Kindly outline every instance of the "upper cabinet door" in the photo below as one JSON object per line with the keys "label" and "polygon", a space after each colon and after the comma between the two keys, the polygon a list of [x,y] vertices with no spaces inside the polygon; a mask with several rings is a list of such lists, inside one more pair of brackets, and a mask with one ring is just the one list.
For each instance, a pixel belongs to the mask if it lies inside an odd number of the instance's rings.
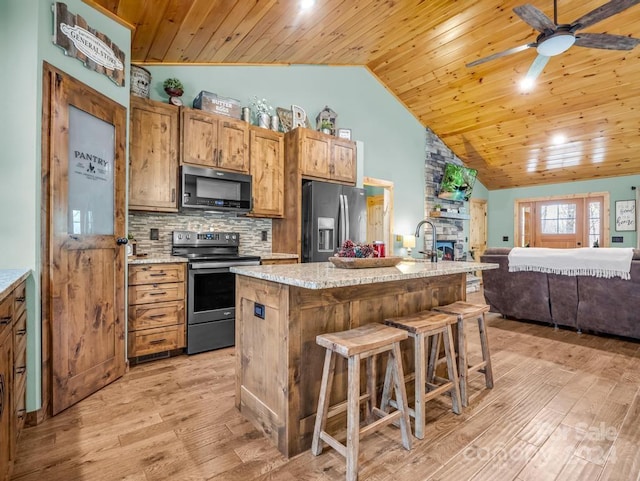
{"label": "upper cabinet door", "polygon": [[330,179],[330,137],[322,133],[306,129],[297,129],[300,135],[299,140],[301,143],[300,150],[302,154],[300,161],[300,166],[302,175],[321,179]]}
{"label": "upper cabinet door", "polygon": [[282,134],[258,127],[251,127],[250,134],[250,148],[253,202],[252,216],[278,218],[283,217],[284,211],[284,143]]}
{"label": "upper cabinet door", "polygon": [[249,149],[248,151],[249,137],[248,124],[242,121],[238,121],[222,117],[218,119],[219,124],[218,128],[219,136],[217,166],[220,168],[245,173],[249,173]]}
{"label": "upper cabinet door", "polygon": [[182,110],[182,143],[181,141],[182,154],[181,163],[193,164],[211,168],[217,167],[218,153],[218,122],[217,117],[198,110],[186,108]]}
{"label": "upper cabinet door", "polygon": [[356,183],[356,148],[354,142],[336,138],[331,140],[331,155],[330,178],[334,180]]}
{"label": "upper cabinet door", "polygon": [[167,104],[132,96],[130,108],[129,194],[129,209],[134,210],[177,212],[178,180],[178,134],[179,112],[178,107]]}

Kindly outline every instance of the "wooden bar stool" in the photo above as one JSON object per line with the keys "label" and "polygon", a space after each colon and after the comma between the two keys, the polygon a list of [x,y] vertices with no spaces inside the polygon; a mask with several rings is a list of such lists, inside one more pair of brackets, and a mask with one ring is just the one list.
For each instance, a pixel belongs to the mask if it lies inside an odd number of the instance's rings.
{"label": "wooden bar stool", "polygon": [[[487,388],[493,388],[493,377],[488,340],[485,321],[485,312],[489,312],[490,306],[485,304],[474,304],[463,301],[458,301],[448,305],[433,307],[432,309],[440,312],[457,316],[458,352],[458,368],[460,380],[460,387],[463,406],[468,406],[468,392],[467,387],[468,373],[476,371],[485,374],[485,383]],[[465,321],[472,320],[477,318],[482,354],[482,361],[472,366],[468,366],[467,355],[467,343],[465,329]]]}
{"label": "wooden bar stool", "polygon": [[[456,365],[452,331],[451,326],[457,322],[457,317],[427,310],[406,316],[384,320],[385,324],[407,331],[409,336],[414,339],[415,367],[415,400],[414,409],[409,410],[410,415],[414,417],[415,421],[414,435],[420,439],[424,439],[425,421],[425,402],[449,391],[452,401],[452,411],[459,415],[461,411],[461,403],[459,381]],[[435,371],[435,365],[438,356],[433,353],[427,365],[426,353],[430,339],[433,347],[437,347],[441,336],[444,341],[445,356],[447,367],[448,379],[436,378]],[[387,402],[394,403],[388,400],[388,393],[383,390],[381,407],[384,411]],[[432,347],[432,353],[436,352]]]}
{"label": "wooden bar stool", "polygon": [[[317,335],[316,343],[326,349],[325,358],[311,450],[314,455],[319,455],[322,451],[322,440],[346,458],[346,481],[357,481],[358,469],[359,441],[361,435],[365,435],[393,422],[399,421],[403,445],[407,450],[411,449],[411,435],[400,349],[400,342],[408,337],[406,332],[376,322],[346,331]],[[375,407],[375,356],[384,352],[389,352],[385,381],[385,387],[394,384],[397,409],[392,414]],[[329,408],[329,402],[337,354],[348,360],[348,375],[347,400]],[[325,431],[327,419],[347,410],[347,429],[346,446]],[[367,393],[361,399],[360,388],[360,362],[366,359],[367,379]],[[376,420],[360,428],[360,400],[367,400],[367,418]]]}

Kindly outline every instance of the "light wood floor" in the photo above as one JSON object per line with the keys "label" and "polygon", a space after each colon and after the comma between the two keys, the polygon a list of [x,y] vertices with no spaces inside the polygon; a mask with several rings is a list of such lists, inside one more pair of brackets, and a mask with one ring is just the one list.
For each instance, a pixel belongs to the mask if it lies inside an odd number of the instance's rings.
{"label": "light wood floor", "polygon": [[[374,481],[408,480],[633,481],[640,480],[640,344],[504,319],[490,313],[488,322],[495,381],[494,390],[482,390],[483,382],[478,374],[471,377],[471,403],[461,416],[453,414],[442,401],[431,402],[425,440],[415,440],[411,452],[400,447],[398,428],[389,427],[361,441],[360,479]],[[43,424],[25,430],[19,444],[13,480],[28,481],[125,480],[130,481],[195,480],[344,480],[345,460],[328,447],[318,458],[306,452],[288,461],[234,409],[234,350],[228,349],[198,355],[161,360],[133,367],[123,378]],[[470,341],[470,354],[478,356],[480,344]],[[481,300],[477,292],[469,300]]]}

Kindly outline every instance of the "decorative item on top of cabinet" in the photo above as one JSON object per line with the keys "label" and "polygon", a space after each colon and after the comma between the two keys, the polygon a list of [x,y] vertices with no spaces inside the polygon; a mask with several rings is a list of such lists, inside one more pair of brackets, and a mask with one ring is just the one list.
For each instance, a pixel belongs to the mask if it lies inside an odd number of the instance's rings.
{"label": "decorative item on top of cabinet", "polygon": [[180,98],[184,92],[184,88],[180,80],[176,78],[167,78],[163,84],[164,90],[169,96],[169,103],[177,106],[181,106],[184,104]]}
{"label": "decorative item on top of cabinet", "polygon": [[281,218],[284,213],[284,138],[283,134],[251,126],[250,131],[250,155],[251,173],[253,181],[252,193],[253,197],[253,209],[250,215],[256,217],[262,217]]}
{"label": "decorative item on top of cabinet", "polygon": [[129,192],[129,210],[135,210],[165,212],[178,212],[178,139],[179,107],[155,101],[132,96],[130,100]]}
{"label": "decorative item on top of cabinet", "polygon": [[198,110],[182,107],[181,137],[181,163],[245,173],[249,173],[249,132],[247,123],[225,116],[213,114]]}
{"label": "decorative item on top of cabinet", "polygon": [[326,105],[325,108],[320,112],[316,118],[316,129],[319,130],[329,129],[331,135],[335,135],[336,131],[336,125],[337,113],[331,109]]}
{"label": "decorative item on top of cabinet", "polygon": [[17,443],[24,425],[26,414],[26,319],[27,315],[26,306],[26,285],[23,281],[7,296],[0,303],[0,480],[9,479],[15,458]]}
{"label": "decorative item on top of cabinet", "polygon": [[169,351],[186,347],[185,326],[185,263],[161,263],[159,264],[135,264],[129,266],[128,287],[129,302],[128,317],[128,357],[139,361],[148,360],[144,357],[165,352],[169,355]]}

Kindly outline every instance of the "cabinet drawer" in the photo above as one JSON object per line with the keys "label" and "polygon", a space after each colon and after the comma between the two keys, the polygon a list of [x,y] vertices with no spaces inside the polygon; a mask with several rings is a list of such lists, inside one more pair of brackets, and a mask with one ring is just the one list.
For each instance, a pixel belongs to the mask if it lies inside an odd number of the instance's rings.
{"label": "cabinet drawer", "polygon": [[13,318],[14,298],[12,293],[0,302],[0,334],[6,329],[11,330],[11,326]]}
{"label": "cabinet drawer", "polygon": [[131,306],[129,309],[128,324],[130,332],[144,329],[155,328],[177,324],[184,324],[185,320],[185,304],[183,300],[181,301],[175,301]]}
{"label": "cabinet drawer", "polygon": [[134,285],[128,287],[129,301],[130,305],[151,303],[165,301],[184,301],[185,297],[184,286],[184,282],[179,283],[154,284],[142,285]]}
{"label": "cabinet drawer", "polygon": [[161,283],[180,282],[184,281],[185,275],[185,264],[147,264],[145,265],[133,265],[129,266],[129,270],[128,279],[129,285],[133,285],[153,283]]}
{"label": "cabinet drawer", "polygon": [[26,284],[22,283],[15,289],[13,293],[14,297],[14,318],[18,318],[26,309]]}
{"label": "cabinet drawer", "polygon": [[14,325],[13,330],[14,337],[13,341],[14,351],[14,361],[17,365],[18,360],[21,356],[25,356],[26,348],[26,340],[27,336],[26,331],[26,312],[23,311],[22,316],[18,319]]}
{"label": "cabinet drawer", "polygon": [[136,357],[185,347],[185,326],[183,324],[166,327],[142,330],[129,333],[128,342],[128,357]]}

